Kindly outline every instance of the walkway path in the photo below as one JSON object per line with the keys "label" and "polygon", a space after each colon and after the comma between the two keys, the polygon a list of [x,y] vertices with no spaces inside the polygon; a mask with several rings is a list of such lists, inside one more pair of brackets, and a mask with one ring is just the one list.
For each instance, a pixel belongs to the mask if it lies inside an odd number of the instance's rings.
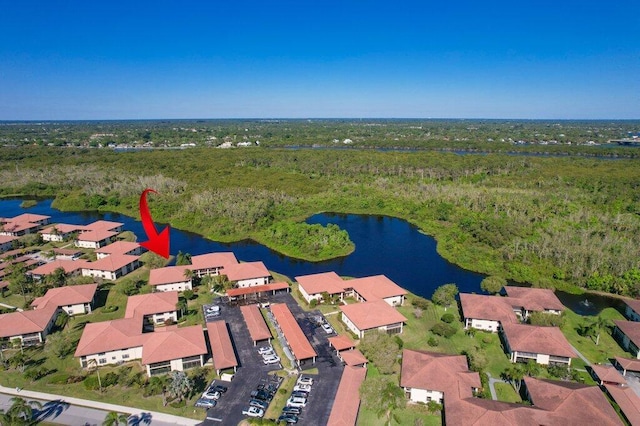
{"label": "walkway path", "polygon": [[489,387],[492,399],[494,400],[498,400],[496,391],[494,387],[495,383],[505,383],[510,384],[506,380],[493,378],[489,372],[486,373],[489,379]]}
{"label": "walkway path", "polygon": [[582,359],[587,366],[591,366],[593,364],[584,356],[572,345],[570,345],[574,351],[578,356],[578,357]]}
{"label": "walkway path", "polygon": [[[51,412],[45,420],[52,423],[67,424],[76,424],[78,419],[91,424],[101,424],[107,413],[113,411],[130,414],[129,425],[148,424],[156,426],[168,426],[172,425],[193,426],[201,423],[201,421],[153,411],[145,411],[135,408],[64,396],[25,390],[21,390],[0,386],[0,394],[6,394],[10,397],[18,396],[27,400],[35,399],[45,401],[53,401],[55,402],[44,407]],[[69,406],[87,407],[95,410],[72,410],[67,413]],[[0,395],[0,402],[4,400],[6,405],[7,396]]]}
{"label": "walkway path", "polygon": [[19,312],[22,312],[23,310],[14,306],[8,305],[9,304],[0,303],[0,307],[1,306],[8,309],[13,309]]}

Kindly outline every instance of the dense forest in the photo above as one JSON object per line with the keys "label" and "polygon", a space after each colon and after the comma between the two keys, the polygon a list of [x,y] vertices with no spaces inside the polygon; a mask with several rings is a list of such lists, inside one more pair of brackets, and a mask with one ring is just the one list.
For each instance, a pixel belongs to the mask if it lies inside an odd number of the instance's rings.
{"label": "dense forest", "polygon": [[[513,155],[501,153],[463,155],[435,150],[405,152],[362,149],[293,149],[261,146],[220,150],[201,146],[182,150],[143,150],[132,152],[97,149],[28,146],[0,148],[0,196],[53,196],[56,208],[72,210],[110,210],[137,216],[138,196],[145,187],[155,188],[161,195],[149,197],[154,219],[222,241],[252,238],[292,256],[316,260],[351,251],[353,247],[346,233],[337,228],[303,224],[305,218],[320,211],[380,214],[406,219],[437,238],[439,251],[446,259],[471,270],[541,286],[576,286],[634,296],[640,294],[640,160],[595,158],[575,155]],[[608,156],[613,150],[634,158],[637,147],[588,147],[593,155]],[[291,132],[304,133],[307,123],[300,122]],[[337,138],[333,130],[318,134],[318,138]],[[492,143],[476,140],[470,141],[491,151]],[[631,130],[630,122],[622,122],[616,132]],[[576,126],[586,135],[592,125]],[[336,128],[349,127],[349,122],[337,122]],[[77,133],[87,132],[82,124]]]}

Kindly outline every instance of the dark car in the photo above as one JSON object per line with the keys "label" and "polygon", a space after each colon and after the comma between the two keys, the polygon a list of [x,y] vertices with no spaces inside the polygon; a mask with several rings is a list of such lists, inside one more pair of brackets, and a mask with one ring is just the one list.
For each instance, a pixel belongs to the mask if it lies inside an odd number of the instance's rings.
{"label": "dark car", "polygon": [[250,396],[253,398],[258,399],[264,401],[271,401],[272,397],[273,396],[269,393],[263,390],[256,390],[251,392]]}
{"label": "dark car", "polygon": [[297,407],[285,406],[282,410],[282,414],[291,414],[298,415],[301,413],[301,409]]}
{"label": "dark car", "polygon": [[295,397],[308,398],[309,394],[308,392],[302,391],[293,391],[291,395]]}
{"label": "dark car", "polygon": [[208,388],[211,390],[216,391],[222,393],[227,393],[225,392],[229,389],[225,386],[221,385],[212,385]]}
{"label": "dark car", "polygon": [[252,399],[248,402],[250,406],[254,406],[262,409],[265,410],[268,408],[269,404],[268,402],[256,399]]}
{"label": "dark car", "polygon": [[297,423],[298,419],[298,417],[292,414],[284,414],[280,416],[279,416],[277,420],[278,423],[283,422],[293,424]]}

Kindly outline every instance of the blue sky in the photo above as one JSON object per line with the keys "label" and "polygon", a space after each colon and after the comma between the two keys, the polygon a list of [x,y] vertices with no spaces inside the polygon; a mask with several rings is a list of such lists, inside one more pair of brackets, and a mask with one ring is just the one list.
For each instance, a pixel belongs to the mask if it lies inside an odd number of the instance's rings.
{"label": "blue sky", "polygon": [[246,1],[60,1],[0,0],[0,120],[36,119],[249,118],[367,117],[462,118],[639,119],[640,115],[640,2],[636,0],[598,1],[457,1],[441,2],[413,1]]}

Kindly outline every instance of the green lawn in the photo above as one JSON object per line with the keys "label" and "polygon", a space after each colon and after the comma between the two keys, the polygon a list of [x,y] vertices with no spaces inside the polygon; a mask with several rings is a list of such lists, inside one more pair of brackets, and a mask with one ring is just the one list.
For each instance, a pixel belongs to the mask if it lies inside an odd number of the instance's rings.
{"label": "green lawn", "polygon": [[[425,407],[420,405],[408,404],[404,409],[398,410],[394,413],[400,422],[394,420],[390,423],[393,425],[414,425],[417,419],[421,419],[424,426],[438,426],[442,425],[441,414],[429,414]],[[386,419],[383,417],[378,417],[375,412],[365,408],[361,405],[358,415],[357,424],[359,426],[386,426]]]}
{"label": "green lawn", "polygon": [[590,337],[580,336],[578,330],[581,324],[594,321],[595,317],[591,316],[585,317],[579,315],[568,309],[565,310],[565,322],[562,328],[564,334],[571,344],[575,347],[588,359],[593,363],[599,363],[607,361],[615,356],[629,356],[611,336],[611,327],[613,327],[613,320],[625,319],[615,308],[605,308],[599,315],[608,320],[612,325],[602,330],[600,338],[599,345],[596,345],[594,340]]}
{"label": "green lawn", "polygon": [[499,401],[507,402],[511,402],[513,403],[522,401],[520,397],[513,387],[509,384],[505,383],[495,383],[494,386],[496,391],[497,397]]}

